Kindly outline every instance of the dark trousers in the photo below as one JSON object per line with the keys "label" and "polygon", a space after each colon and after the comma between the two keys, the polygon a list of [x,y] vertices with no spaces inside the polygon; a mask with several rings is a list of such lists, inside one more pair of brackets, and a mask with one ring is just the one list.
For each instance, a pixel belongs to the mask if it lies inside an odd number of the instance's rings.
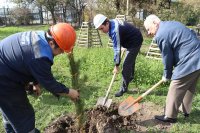
{"label": "dark trousers", "polygon": [[141,46],[138,47],[129,49],[127,49],[123,65],[122,70],[122,82],[120,90],[125,91],[129,90],[128,89],[129,82],[133,79],[134,75],[135,68],[135,64],[136,58],[140,50]]}
{"label": "dark trousers", "polygon": [[35,116],[33,108],[29,102],[24,86],[22,86],[5,78],[0,76],[0,108],[3,118],[4,126],[7,133],[29,133],[29,132],[34,130],[35,128]]}

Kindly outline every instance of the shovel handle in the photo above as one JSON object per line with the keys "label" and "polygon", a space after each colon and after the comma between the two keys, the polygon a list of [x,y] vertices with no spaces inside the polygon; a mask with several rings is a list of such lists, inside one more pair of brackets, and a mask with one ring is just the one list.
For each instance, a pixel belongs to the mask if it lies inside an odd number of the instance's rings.
{"label": "shovel handle", "polygon": [[147,95],[153,90],[157,87],[162,83],[163,83],[163,80],[161,80],[153,86],[140,96],[130,104],[128,104],[130,105],[125,108],[127,109],[136,103],[142,100],[144,96],[145,97]]}
{"label": "shovel handle", "polygon": [[[115,72],[112,78],[111,82],[107,91],[105,98],[106,99],[107,99],[110,91],[113,83],[115,79],[116,75],[116,74]],[[106,101],[107,100],[105,100],[105,101]]]}
{"label": "shovel handle", "polygon": [[[104,105],[106,102],[108,97],[113,83],[115,79],[117,73],[114,73],[113,77],[112,78],[111,82],[107,91],[106,94],[104,101]],[[123,49],[121,53],[121,59],[123,57],[124,53],[126,50],[127,49]]]}
{"label": "shovel handle", "polygon": [[151,88],[141,95],[141,97],[145,97],[147,95],[153,90],[157,87],[162,83],[163,83],[163,80],[161,80],[153,86]]}

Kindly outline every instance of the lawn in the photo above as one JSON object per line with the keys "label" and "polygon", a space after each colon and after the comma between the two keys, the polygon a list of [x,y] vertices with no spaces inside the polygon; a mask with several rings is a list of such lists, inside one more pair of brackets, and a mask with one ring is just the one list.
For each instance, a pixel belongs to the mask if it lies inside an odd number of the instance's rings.
{"label": "lawn", "polygon": [[[94,107],[99,97],[105,96],[105,92],[109,85],[112,77],[112,71],[114,66],[113,61],[113,50],[107,47],[108,37],[101,33],[103,47],[95,47],[87,48],[75,46],[74,51],[74,55],[76,60],[80,60],[80,77],[79,81],[81,84],[80,90],[81,92],[81,98],[84,99],[85,108],[90,108]],[[72,113],[75,111],[75,107],[73,103],[70,99],[65,97],[61,97],[58,99],[44,89],[42,89],[42,95],[38,97],[29,95],[30,102],[33,106],[35,110],[36,116],[36,127],[42,131],[52,120],[60,116],[60,115]],[[163,67],[161,61],[153,60],[145,58],[145,54],[147,51],[152,38],[145,37],[143,46],[139,55],[137,59],[135,77],[134,81],[130,84],[129,89],[138,88],[139,92],[132,94],[135,97],[139,96],[142,92],[146,90],[160,80],[162,76],[162,71]],[[193,110],[189,118],[185,121],[183,117],[179,116],[179,121],[173,125],[170,131],[173,132],[197,132],[200,127],[199,117],[200,111],[200,93],[199,95],[200,84],[198,84],[197,92],[193,104]],[[54,64],[52,68],[52,71],[56,79],[66,85],[66,86],[71,87],[71,76],[69,70],[69,62],[66,54],[62,54],[62,55],[55,57]],[[164,107],[168,86],[170,84],[162,84],[158,89],[154,91],[146,97],[144,99],[142,102],[149,101],[153,102],[163,107]],[[0,39],[17,32],[31,30],[46,30],[49,26],[30,26],[26,27],[10,27],[0,28]],[[125,94],[123,97],[117,98],[114,97],[115,92],[119,90],[121,77],[119,73],[116,79],[112,88],[111,92],[110,97],[113,101],[118,102],[122,101],[127,98],[131,94]],[[4,132],[3,130],[3,126],[1,123],[0,128],[0,132]]]}

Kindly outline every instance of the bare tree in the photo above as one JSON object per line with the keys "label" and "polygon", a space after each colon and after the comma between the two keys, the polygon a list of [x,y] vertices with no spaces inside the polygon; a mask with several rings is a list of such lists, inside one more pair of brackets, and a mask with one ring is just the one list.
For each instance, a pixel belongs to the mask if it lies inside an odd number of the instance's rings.
{"label": "bare tree", "polygon": [[84,16],[83,20],[86,21],[92,22],[93,20],[95,9],[97,6],[98,5],[94,2],[97,0],[87,0],[87,6],[85,3],[85,7],[83,11],[83,16]]}
{"label": "bare tree", "polygon": [[96,2],[97,6],[96,9],[95,14],[101,13],[105,15],[109,18],[114,18],[116,16],[116,12],[118,14],[116,7],[116,5],[115,0],[97,0]]}
{"label": "bare tree", "polygon": [[31,14],[29,9],[27,8],[21,8],[17,7],[17,8],[12,9],[10,12],[11,17],[16,25],[21,25],[25,24],[25,25],[29,24],[32,19],[33,19],[31,15],[29,14]]}
{"label": "bare tree", "polygon": [[86,0],[74,0],[71,2],[71,6],[75,11],[76,9],[76,23],[77,21],[79,25],[82,23],[83,19],[83,11],[85,7],[87,4],[86,5]]}
{"label": "bare tree", "polygon": [[57,20],[56,22],[55,9],[55,8],[59,2],[59,0],[35,0],[42,5],[51,13],[53,21],[53,24],[56,24]]}
{"label": "bare tree", "polygon": [[10,0],[13,2],[17,4],[19,8],[25,8],[23,7],[28,8],[29,7],[29,3],[33,2],[31,1],[33,0]]}
{"label": "bare tree", "polygon": [[67,9],[71,7],[72,7],[73,3],[73,1],[69,0],[60,0],[59,4],[61,8],[63,17],[63,21],[66,22],[66,21],[67,15],[66,17]]}

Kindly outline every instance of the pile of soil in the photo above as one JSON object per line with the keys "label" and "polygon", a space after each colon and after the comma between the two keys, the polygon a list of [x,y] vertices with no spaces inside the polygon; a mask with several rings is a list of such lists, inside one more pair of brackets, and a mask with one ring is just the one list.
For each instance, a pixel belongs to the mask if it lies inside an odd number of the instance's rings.
{"label": "pile of soil", "polygon": [[150,102],[147,103],[140,104],[141,108],[141,109],[133,114],[125,117],[118,115],[118,104],[114,103],[108,108],[107,108],[103,106],[98,106],[91,109],[85,111],[86,120],[81,130],[78,131],[77,124],[77,119],[72,115],[68,115],[62,116],[53,121],[50,125],[46,127],[44,132],[47,133],[77,133],[81,132],[88,133],[110,133],[131,132],[135,132],[158,131],[164,131],[168,132],[172,124],[160,122],[154,119],[154,115],[160,115],[163,113],[163,109],[157,105],[154,104]]}

